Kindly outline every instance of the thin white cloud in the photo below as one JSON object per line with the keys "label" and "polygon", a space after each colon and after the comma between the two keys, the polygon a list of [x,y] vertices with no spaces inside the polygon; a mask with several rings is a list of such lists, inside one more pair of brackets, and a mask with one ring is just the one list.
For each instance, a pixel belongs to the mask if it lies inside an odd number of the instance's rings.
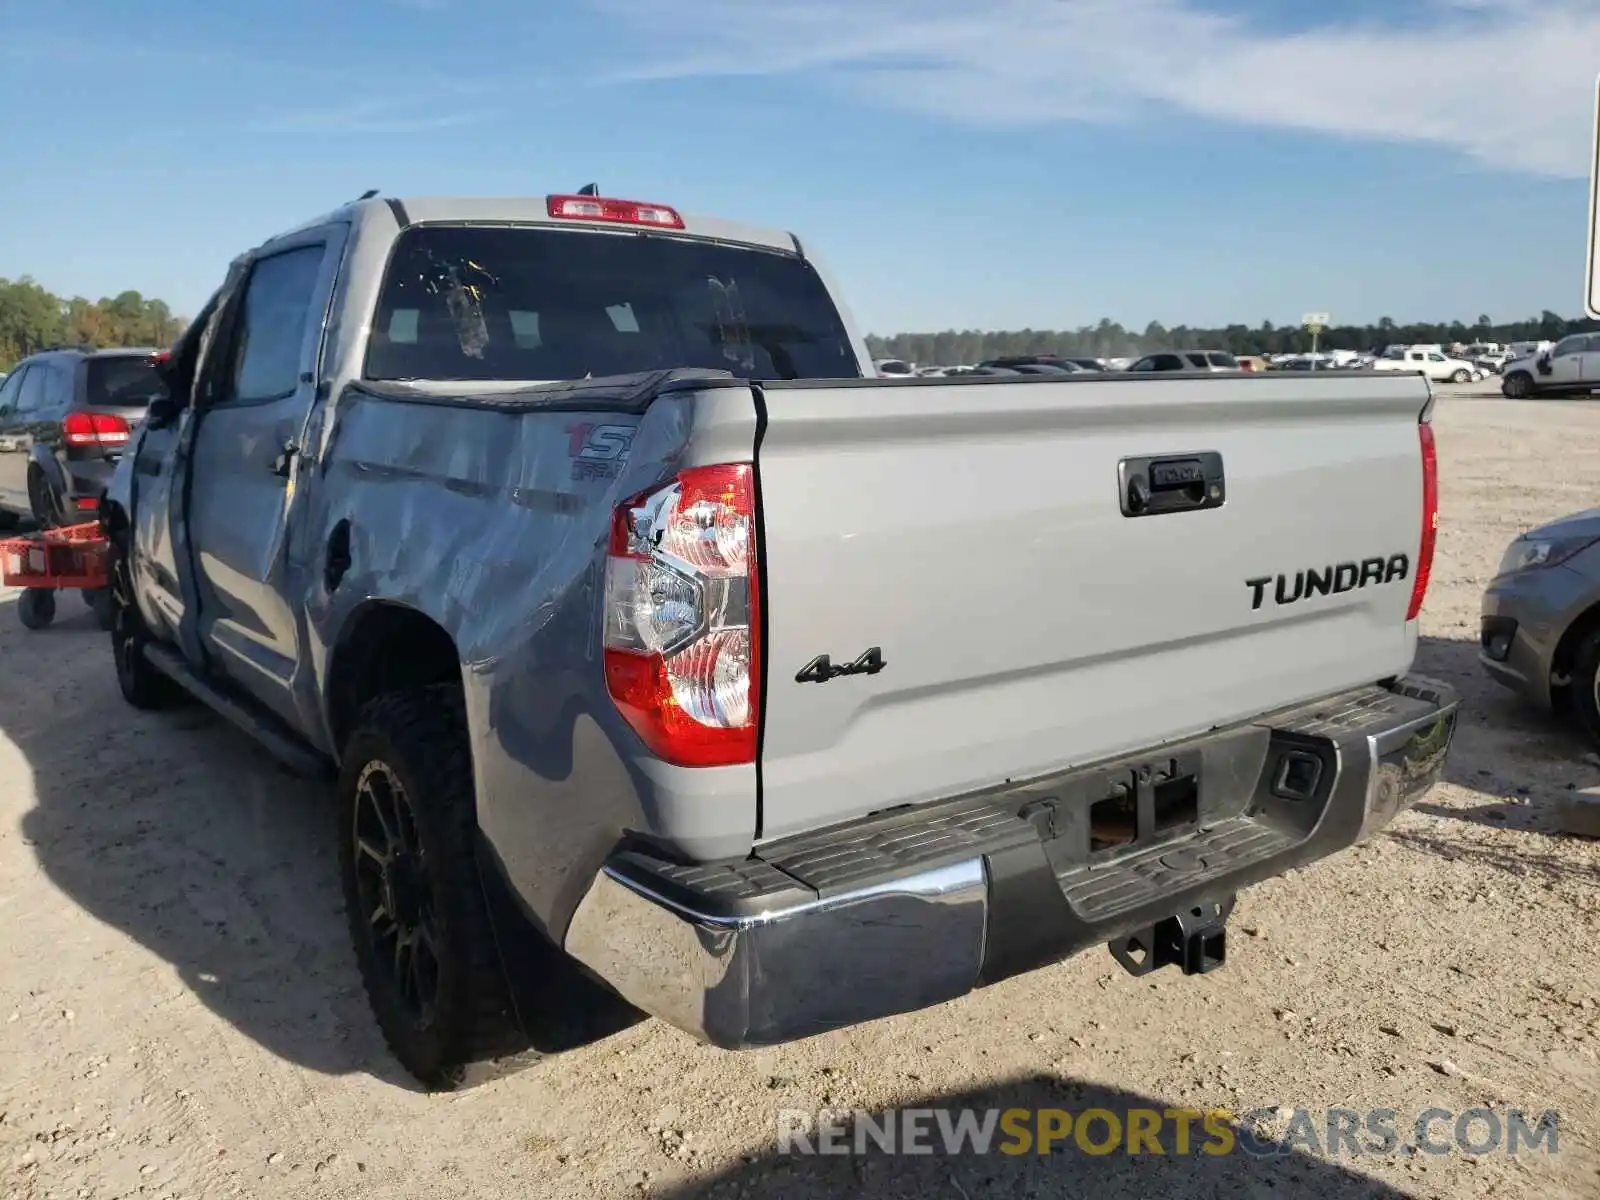
{"label": "thin white cloud", "polygon": [[1217,7],[1223,0],[817,0],[676,0],[590,0],[648,39],[652,60],[620,75],[635,80],[721,75],[811,74],[821,84],[877,103],[970,123],[1017,125],[1071,120],[1104,122],[1173,110],[1218,121],[1379,141],[1424,143],[1450,148],[1497,169],[1560,177],[1588,176],[1596,74],[1600,67],[1600,0],[1417,0],[1397,5],[1390,22],[1333,20],[1320,8],[1304,6],[1296,29],[1277,29]]}
{"label": "thin white cloud", "polygon": [[357,135],[396,135],[428,132],[470,124],[483,118],[481,113],[454,113],[427,115],[405,115],[377,102],[366,102],[335,108],[279,112],[252,122],[248,128],[255,133],[350,136]]}

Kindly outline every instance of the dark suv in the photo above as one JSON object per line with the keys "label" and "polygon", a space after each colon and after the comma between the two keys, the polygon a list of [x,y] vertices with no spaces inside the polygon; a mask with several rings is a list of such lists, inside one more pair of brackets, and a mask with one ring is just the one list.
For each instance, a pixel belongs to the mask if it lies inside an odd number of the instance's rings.
{"label": "dark suv", "polygon": [[103,350],[76,348],[41,351],[19,362],[0,385],[0,528],[14,527],[20,519],[30,518],[46,528],[91,519],[106,484],[132,431],[143,417],[151,398],[166,390],[156,369],[157,351],[148,348]]}
{"label": "dark suv", "polygon": [[1104,362],[1096,358],[1052,355],[1020,355],[987,360],[981,363],[982,367],[1012,370],[1032,366],[1053,367],[1072,373],[1083,371],[1101,371],[1105,369]]}

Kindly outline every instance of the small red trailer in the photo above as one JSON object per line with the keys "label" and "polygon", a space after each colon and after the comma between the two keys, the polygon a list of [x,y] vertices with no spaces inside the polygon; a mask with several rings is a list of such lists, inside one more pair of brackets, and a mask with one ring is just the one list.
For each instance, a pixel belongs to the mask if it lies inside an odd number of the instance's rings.
{"label": "small red trailer", "polygon": [[25,589],[17,604],[18,614],[25,628],[36,630],[49,627],[56,613],[55,593],[59,590],[79,590],[104,627],[109,628],[111,613],[107,559],[108,544],[97,521],[45,530],[0,541],[0,584]]}

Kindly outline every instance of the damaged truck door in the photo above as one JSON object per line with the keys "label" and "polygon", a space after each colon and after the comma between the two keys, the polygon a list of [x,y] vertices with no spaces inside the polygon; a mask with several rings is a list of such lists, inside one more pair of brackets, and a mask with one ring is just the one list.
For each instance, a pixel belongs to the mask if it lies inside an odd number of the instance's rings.
{"label": "damaged truck door", "polygon": [[324,315],[343,243],[343,226],[316,229],[252,263],[220,339],[207,359],[202,377],[185,514],[199,598],[197,620],[200,640],[214,667],[285,719],[296,719],[289,688],[299,654],[298,620],[285,589],[285,549],[307,420],[314,398]]}

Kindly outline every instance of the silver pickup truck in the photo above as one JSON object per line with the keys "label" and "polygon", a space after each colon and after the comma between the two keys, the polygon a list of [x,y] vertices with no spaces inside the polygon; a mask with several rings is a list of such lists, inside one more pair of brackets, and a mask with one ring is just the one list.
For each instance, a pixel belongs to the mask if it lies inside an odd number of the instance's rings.
{"label": "silver pickup truck", "polygon": [[1104,943],[1128,970],[1209,971],[1225,960],[1225,924],[1239,888],[1345,848],[1388,822],[1439,777],[1458,703],[1445,686],[1410,675],[1437,522],[1430,386],[1419,376],[1350,373],[880,379],[825,271],[794,236],[581,193],[528,200],[368,199],[343,208],[245,253],[162,367],[170,388],[137,431],[100,509],[113,551],[115,668],[124,697],[142,709],[199,696],[300,771],[337,775],[340,861],[356,957],[383,1035],[406,1068],[435,1088],[559,1018],[572,993],[538,983],[565,972],[723,1048],[771,1044],[915,1009]]}

